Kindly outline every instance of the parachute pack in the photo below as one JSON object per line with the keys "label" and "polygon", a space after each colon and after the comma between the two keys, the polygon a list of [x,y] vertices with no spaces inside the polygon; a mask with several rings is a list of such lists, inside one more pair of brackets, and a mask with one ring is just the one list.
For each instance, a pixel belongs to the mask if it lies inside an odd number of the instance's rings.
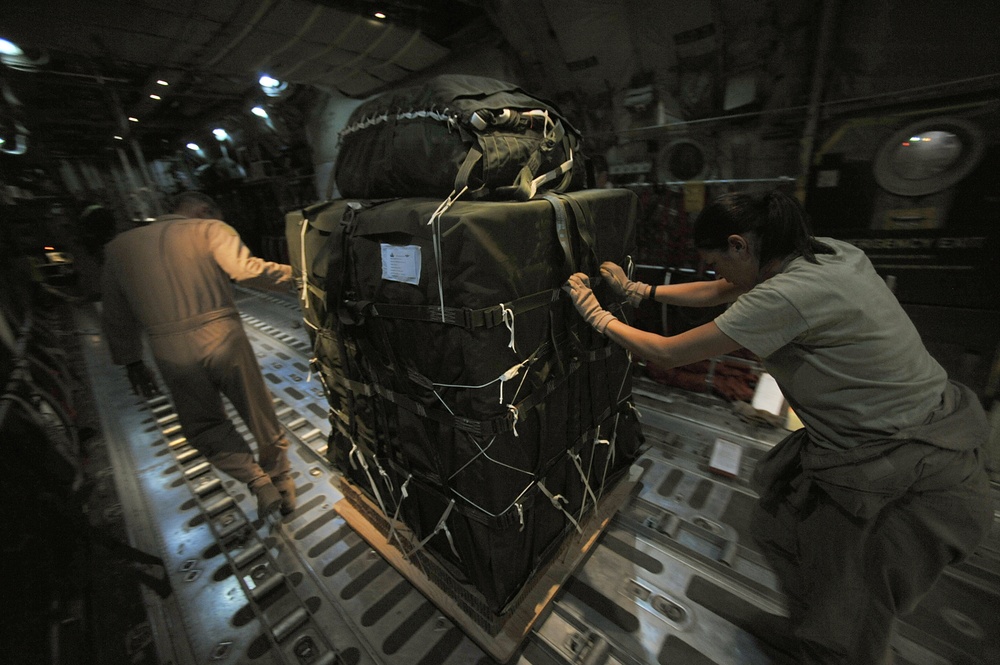
{"label": "parachute pack", "polygon": [[560,192],[583,188],[586,176],[579,150],[580,135],[552,103],[530,95],[515,85],[491,78],[461,75],[441,75],[422,84],[387,93],[366,102],[354,110],[342,132],[334,176],[341,197],[360,199],[428,196],[527,201],[545,191]]}

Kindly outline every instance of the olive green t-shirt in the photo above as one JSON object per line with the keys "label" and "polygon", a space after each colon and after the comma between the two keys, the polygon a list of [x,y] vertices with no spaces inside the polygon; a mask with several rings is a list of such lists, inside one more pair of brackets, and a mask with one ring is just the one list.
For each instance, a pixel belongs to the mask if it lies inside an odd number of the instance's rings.
{"label": "olive green t-shirt", "polygon": [[939,406],[948,379],[945,371],[928,353],[914,325],[861,250],[842,241],[822,237],[818,239],[836,251],[832,254],[817,254],[818,265],[796,256],[779,272],[741,296],[714,321],[725,334],[760,357],[816,443],[824,447],[847,448],[869,441],[882,439],[926,421],[930,413]]}

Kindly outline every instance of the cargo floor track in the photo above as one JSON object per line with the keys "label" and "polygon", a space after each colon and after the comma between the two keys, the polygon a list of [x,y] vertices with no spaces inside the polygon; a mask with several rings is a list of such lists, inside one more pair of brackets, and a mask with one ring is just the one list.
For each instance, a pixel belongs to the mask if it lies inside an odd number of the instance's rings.
{"label": "cargo floor track", "polygon": [[[157,655],[161,664],[484,665],[494,661],[347,525],[333,508],[342,498],[338,474],[325,459],[327,407],[320,385],[308,370],[310,350],[295,300],[239,289],[238,304],[278,412],[292,442],[291,459],[299,496],[299,509],[277,522],[260,522],[246,488],[214,472],[183,439],[169,398],[142,401],[132,395],[122,370],[111,365],[91,305],[78,305],[75,314],[88,372],[114,468],[115,483],[132,544],[163,557],[174,593],[165,599],[144,590]],[[634,389],[647,442],[638,489],[616,514],[594,548],[555,597],[511,662],[531,665],[676,663],[687,665],[788,663],[784,602],[772,575],[748,534],[748,516],[755,497],[748,484],[753,463],[786,433],[740,420],[724,402],[705,396],[670,391],[640,378]],[[950,570],[902,627],[894,642],[897,664],[954,665],[1000,663],[1000,519],[995,519],[991,537],[972,559]],[[745,451],[739,476],[729,479],[707,472],[709,456],[717,437],[740,444]],[[994,481],[994,507],[1000,493]]]}

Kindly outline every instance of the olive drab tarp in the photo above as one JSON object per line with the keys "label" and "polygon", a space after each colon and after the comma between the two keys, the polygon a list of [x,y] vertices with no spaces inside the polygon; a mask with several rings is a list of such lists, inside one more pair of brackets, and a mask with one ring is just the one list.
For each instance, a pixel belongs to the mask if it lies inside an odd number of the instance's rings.
{"label": "olive drab tarp", "polygon": [[[305,265],[310,287],[304,314],[320,332],[316,355],[337,417],[328,455],[332,462],[388,516],[403,520],[426,550],[454,570],[459,581],[473,585],[493,611],[501,614],[536,569],[589,513],[603,492],[631,466],[642,439],[632,402],[630,363],[623,349],[596,333],[581,319],[561,287],[572,271],[585,271],[597,282],[600,261],[626,263],[634,248],[635,195],[627,190],[587,190],[523,202],[457,201],[444,210],[439,199],[415,198],[373,202],[337,200],[288,216],[287,233],[293,261]],[[596,284],[595,291],[608,309],[628,318],[605,284]]]}
{"label": "olive drab tarp", "polygon": [[583,159],[579,152],[580,136],[553,104],[528,94],[514,84],[489,78],[464,75],[440,75],[418,85],[392,91],[365,102],[354,110],[340,136],[340,146],[333,174],[341,197],[374,198],[428,196],[444,197],[465,192],[463,198],[527,200],[546,191],[560,192],[583,188],[585,181]]}

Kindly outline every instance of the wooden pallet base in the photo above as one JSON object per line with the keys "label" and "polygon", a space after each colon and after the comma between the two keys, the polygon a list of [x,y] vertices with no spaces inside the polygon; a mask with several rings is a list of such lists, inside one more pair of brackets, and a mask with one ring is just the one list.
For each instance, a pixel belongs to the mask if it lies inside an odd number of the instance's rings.
{"label": "wooden pallet base", "polygon": [[512,658],[532,628],[547,610],[552,599],[589,552],[613,516],[629,497],[636,487],[642,468],[634,465],[628,475],[621,479],[613,489],[602,497],[597,509],[581,525],[581,533],[573,532],[560,546],[554,557],[530,579],[507,612],[501,616],[488,611],[480,593],[467,585],[461,584],[433,557],[422,551],[414,552],[410,529],[397,523],[392,542],[388,541],[390,522],[363,493],[346,479],[340,481],[345,498],[337,502],[334,508],[362,538],[495,660],[504,663]]}

